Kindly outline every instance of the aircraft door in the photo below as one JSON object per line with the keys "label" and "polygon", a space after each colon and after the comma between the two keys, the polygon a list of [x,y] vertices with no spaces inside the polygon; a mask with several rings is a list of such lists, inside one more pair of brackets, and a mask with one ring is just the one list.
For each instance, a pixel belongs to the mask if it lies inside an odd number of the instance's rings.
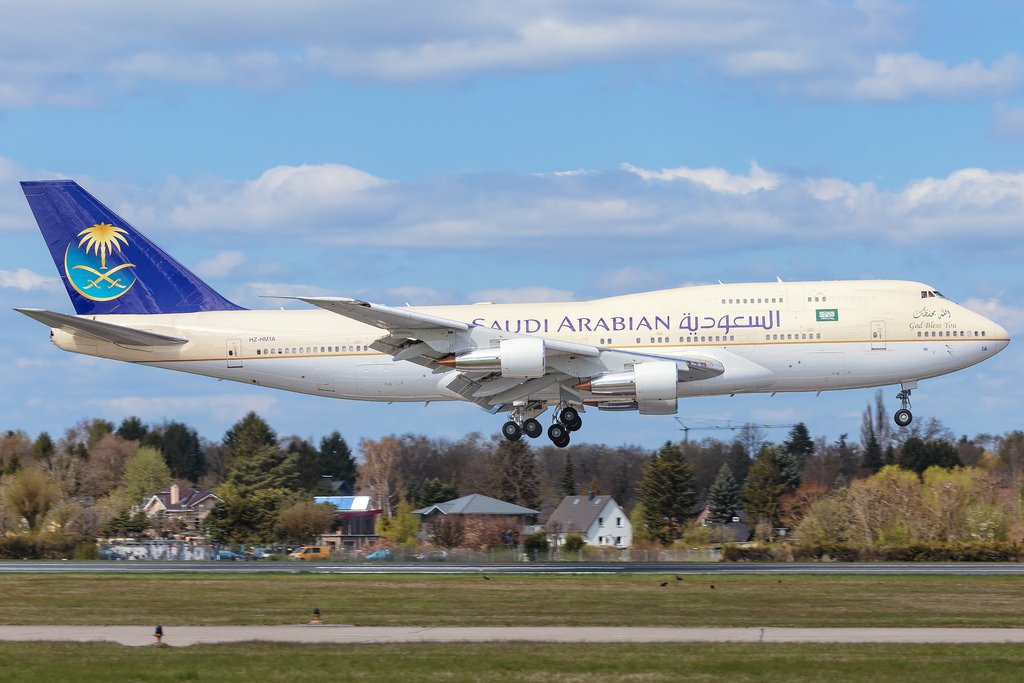
{"label": "aircraft door", "polygon": [[885,321],[873,321],[870,323],[871,345],[871,350],[886,350],[886,325]]}
{"label": "aircraft door", "polygon": [[243,364],[241,356],[240,341],[239,339],[229,339],[226,343],[226,353],[227,367],[231,368],[238,367],[243,367]]}

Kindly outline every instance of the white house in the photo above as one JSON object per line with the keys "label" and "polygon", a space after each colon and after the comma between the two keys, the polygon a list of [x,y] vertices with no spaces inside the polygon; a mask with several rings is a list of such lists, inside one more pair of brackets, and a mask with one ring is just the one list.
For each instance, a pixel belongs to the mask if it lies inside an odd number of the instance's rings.
{"label": "white house", "polygon": [[562,545],[568,533],[577,533],[582,535],[588,545],[627,548],[632,545],[632,527],[629,519],[625,512],[611,496],[589,494],[565,497],[551,515],[545,525],[547,533],[553,538],[556,545]]}

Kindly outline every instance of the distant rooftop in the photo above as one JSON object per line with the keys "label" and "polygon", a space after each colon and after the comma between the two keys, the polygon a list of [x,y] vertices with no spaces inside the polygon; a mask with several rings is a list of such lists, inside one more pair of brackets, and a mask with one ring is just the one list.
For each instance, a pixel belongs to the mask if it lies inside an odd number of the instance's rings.
{"label": "distant rooftop", "polygon": [[330,504],[340,511],[368,511],[373,509],[370,496],[316,496],[313,501],[317,504]]}
{"label": "distant rooftop", "polygon": [[539,514],[539,511],[503,501],[480,494],[471,494],[457,499],[436,504],[415,510],[414,514],[426,515],[435,513],[450,514],[479,515],[504,515],[508,516],[531,515]]}
{"label": "distant rooftop", "polygon": [[607,503],[613,500],[609,495],[577,495],[565,497],[549,518],[547,522],[548,528],[558,527],[562,531],[584,532],[590,527],[604,509]]}

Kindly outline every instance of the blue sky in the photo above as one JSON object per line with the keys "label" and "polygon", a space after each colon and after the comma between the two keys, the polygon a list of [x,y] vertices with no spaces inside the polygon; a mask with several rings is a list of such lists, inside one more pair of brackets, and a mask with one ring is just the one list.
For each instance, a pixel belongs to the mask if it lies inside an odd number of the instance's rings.
{"label": "blue sky", "polygon": [[[358,296],[389,304],[581,299],[694,283],[879,277],[924,280],[1019,335],[1024,329],[1020,265],[1024,252],[1024,63],[1019,50],[1024,6],[1011,2],[600,2],[412,3],[299,0],[288,5],[187,0],[158,8],[120,2],[71,3],[58,0],[43,8],[7,7],[0,31],[0,286],[4,380],[1,427],[57,433],[83,417],[184,420],[215,440],[248,409],[259,410],[282,433],[318,437],[339,428],[350,441],[409,431],[456,438],[468,431],[496,432],[501,420],[468,405],[386,406],[305,397],[63,354],[49,345],[45,328],[9,310],[16,305],[71,310],[16,181],[52,177],[74,177],[234,301],[250,307],[269,306],[259,295],[308,293]],[[939,417],[959,435],[1024,428],[1020,342],[981,366],[924,383],[915,394],[915,415]],[[682,400],[680,418],[806,423],[818,435],[858,434],[861,413],[874,391]],[[596,413],[588,418],[582,439],[653,446],[681,435],[673,418]]]}

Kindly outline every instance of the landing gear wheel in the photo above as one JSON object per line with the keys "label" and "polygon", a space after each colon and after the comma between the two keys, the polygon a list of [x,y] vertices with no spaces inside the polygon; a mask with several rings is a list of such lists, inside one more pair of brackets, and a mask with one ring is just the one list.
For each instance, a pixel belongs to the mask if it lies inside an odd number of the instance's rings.
{"label": "landing gear wheel", "polygon": [[509,441],[519,441],[523,434],[523,430],[520,425],[513,421],[507,421],[502,427],[502,435]]}
{"label": "landing gear wheel", "polygon": [[569,434],[565,427],[557,423],[551,425],[548,429],[548,437],[557,447],[564,447],[564,445],[560,445],[560,442],[568,443]]}
{"label": "landing gear wheel", "polygon": [[567,406],[559,413],[559,419],[562,423],[562,424],[567,426],[574,423],[579,422],[581,423],[579,412],[571,406]]}
{"label": "landing gear wheel", "polygon": [[531,418],[524,421],[522,425],[522,429],[525,434],[532,439],[540,436],[543,432],[543,428],[540,422],[533,418]]}
{"label": "landing gear wheel", "polygon": [[570,441],[570,437],[567,433],[564,438],[553,444],[559,448],[564,448],[569,445]]}
{"label": "landing gear wheel", "polygon": [[582,419],[578,418],[573,422],[566,422],[564,425],[566,429],[570,432],[574,432],[579,430],[582,426]]}
{"label": "landing gear wheel", "polygon": [[894,420],[897,426],[901,427],[905,427],[911,424],[913,417],[911,411],[907,409],[899,409],[894,415]]}

